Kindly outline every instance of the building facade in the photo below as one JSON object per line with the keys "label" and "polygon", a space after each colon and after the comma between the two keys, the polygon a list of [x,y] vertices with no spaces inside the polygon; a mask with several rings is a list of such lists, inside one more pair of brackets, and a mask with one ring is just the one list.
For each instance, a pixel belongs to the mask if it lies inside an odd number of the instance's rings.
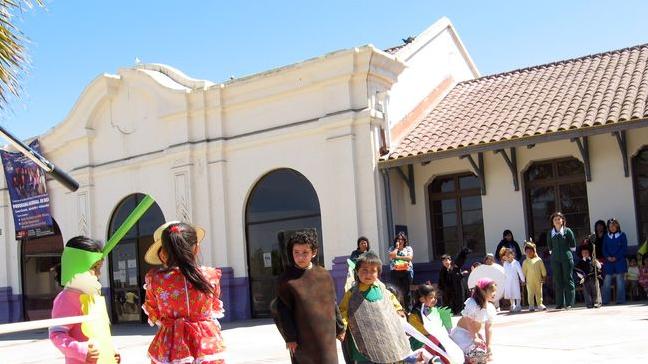
{"label": "building facade", "polygon": [[[15,241],[13,222],[6,188],[2,195],[0,257],[7,263],[0,268],[0,322],[48,318],[51,301],[60,288],[55,285],[49,268],[58,261],[65,240],[80,234],[107,240],[145,193],[157,202],[108,257],[101,278],[114,322],[144,321],[141,309],[143,276],[150,267],[142,260],[156,227],[169,220],[189,221],[206,228],[207,236],[201,246],[201,262],[223,269],[222,289],[227,321],[268,316],[269,301],[274,297],[274,279],[281,271],[281,249],[293,230],[312,229],[318,232],[320,263],[332,271],[335,258],[349,255],[359,235],[365,235],[379,247],[390,238],[386,227],[382,175],[377,167],[380,150],[388,149],[395,118],[403,118],[420,104],[415,99],[438,99],[456,83],[478,75],[448,19],[442,19],[406,47],[411,54],[381,51],[370,45],[335,52],[299,63],[223,83],[193,79],[166,65],[150,64],[121,69],[115,74],[101,74],[86,87],[66,119],[39,137],[44,154],[80,182],[79,190],[72,193],[53,181],[48,184],[57,235],[45,238]],[[432,59],[439,67],[429,68]]]}
{"label": "building facade", "polygon": [[475,258],[482,258],[487,251],[493,253],[505,229],[511,230],[519,243],[532,238],[547,257],[546,236],[550,228],[549,216],[556,211],[562,211],[579,241],[593,231],[595,221],[616,217],[627,236],[631,252],[648,238],[648,80],[648,46],[642,45],[484,77],[459,83],[436,107],[420,116],[415,125],[381,160],[380,167],[390,175],[394,224],[407,225],[412,240],[428,243],[417,245],[417,250],[427,259],[434,259],[445,253],[455,254],[465,245],[473,250]]}

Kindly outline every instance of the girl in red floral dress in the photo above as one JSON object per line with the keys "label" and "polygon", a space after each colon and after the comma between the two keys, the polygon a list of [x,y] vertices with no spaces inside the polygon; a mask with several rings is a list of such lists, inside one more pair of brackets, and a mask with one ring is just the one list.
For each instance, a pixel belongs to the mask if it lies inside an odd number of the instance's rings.
{"label": "girl in red floral dress", "polygon": [[224,363],[223,354],[225,348],[217,319],[223,317],[222,303],[219,299],[221,270],[215,268],[199,266],[196,258],[200,242],[206,234],[202,228],[179,222],[169,222],[157,229],[154,234],[154,243],[146,254],[145,259],[149,264],[158,265],[163,264],[163,268],[153,269],[147,273],[145,280],[146,298],[143,308],[148,316],[150,325],[158,325],[159,329],[148,350],[148,355],[154,364],[174,364],[197,363],[205,364]]}

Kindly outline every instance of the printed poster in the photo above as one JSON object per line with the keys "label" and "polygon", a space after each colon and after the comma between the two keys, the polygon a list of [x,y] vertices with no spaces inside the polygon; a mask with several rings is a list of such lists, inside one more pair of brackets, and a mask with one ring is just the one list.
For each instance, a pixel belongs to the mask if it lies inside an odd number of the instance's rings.
{"label": "printed poster", "polygon": [[[23,239],[53,234],[53,222],[50,210],[50,200],[46,184],[45,172],[26,156],[19,152],[9,152],[0,150],[8,190],[10,198],[16,233],[16,239]],[[29,145],[40,154],[40,145],[38,140],[34,140]]]}

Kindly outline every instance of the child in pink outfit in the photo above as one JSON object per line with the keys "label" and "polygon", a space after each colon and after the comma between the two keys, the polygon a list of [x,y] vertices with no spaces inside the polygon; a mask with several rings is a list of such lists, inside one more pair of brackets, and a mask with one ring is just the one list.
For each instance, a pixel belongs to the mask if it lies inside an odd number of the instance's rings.
{"label": "child in pink outfit", "polygon": [[[52,318],[60,318],[84,315],[81,304],[81,295],[99,295],[101,287],[98,277],[104,260],[100,259],[90,266],[89,270],[75,274],[65,282],[65,267],[62,274],[58,272],[59,279],[64,281],[65,288],[57,296],[54,301],[52,311]],[[88,337],[83,334],[80,323],[49,327],[49,337],[51,341],[64,355],[66,364],[95,363],[99,358],[99,348],[88,341]],[[94,253],[100,253],[102,249],[102,244],[96,240],[80,236],[71,239],[67,243],[65,248]],[[119,354],[115,354],[115,363],[119,363],[121,358]]]}
{"label": "child in pink outfit", "polygon": [[[80,323],[68,325],[51,327],[49,333],[49,338],[53,343],[65,356],[67,364],[85,363],[88,355],[88,339],[82,332]],[[80,297],[83,292],[72,288],[66,288],[55,298],[52,313],[52,318],[59,318],[83,315],[80,303]]]}

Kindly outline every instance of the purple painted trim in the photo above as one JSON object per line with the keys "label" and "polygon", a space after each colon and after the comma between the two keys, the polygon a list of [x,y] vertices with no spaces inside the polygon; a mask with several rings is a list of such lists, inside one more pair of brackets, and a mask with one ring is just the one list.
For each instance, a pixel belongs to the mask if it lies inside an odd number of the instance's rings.
{"label": "purple painted trim", "polygon": [[330,272],[334,282],[336,292],[337,302],[339,303],[342,299],[345,293],[344,288],[346,282],[348,271],[348,267],[347,260],[349,256],[340,256],[334,258],[332,262],[333,264],[332,269]]}
{"label": "purple painted trim", "polygon": [[220,285],[221,285],[221,301],[223,302],[225,310],[225,317],[221,320],[224,322],[230,322],[234,321],[247,320],[251,318],[251,309],[250,305],[251,299],[250,294],[249,281],[248,277],[234,277],[234,270],[230,267],[220,267],[222,273]]}
{"label": "purple painted trim", "polygon": [[12,287],[0,287],[0,323],[7,323],[23,321],[22,302],[22,295],[18,294],[13,294]]}

